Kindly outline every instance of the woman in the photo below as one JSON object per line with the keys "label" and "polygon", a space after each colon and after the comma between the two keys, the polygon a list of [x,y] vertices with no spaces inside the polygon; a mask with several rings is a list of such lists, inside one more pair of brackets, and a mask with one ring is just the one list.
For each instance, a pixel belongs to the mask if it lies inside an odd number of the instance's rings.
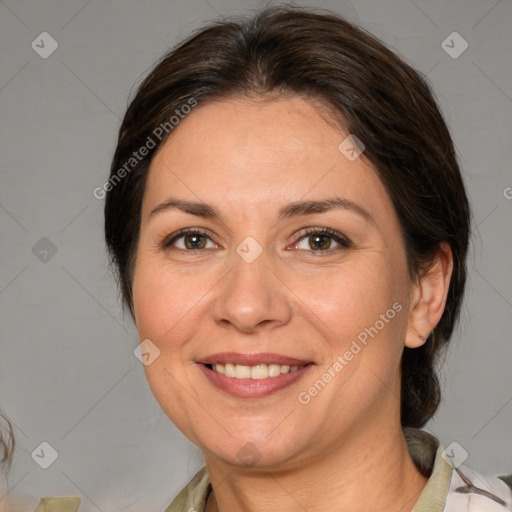
{"label": "woman", "polygon": [[0,512],[3,512],[7,510],[6,505],[7,485],[6,476],[11,467],[14,454],[15,440],[12,425],[8,418],[2,413],[0,413],[0,492]]}
{"label": "woman", "polygon": [[441,399],[434,366],[439,353],[448,343],[459,313],[465,285],[470,216],[468,201],[449,132],[428,85],[421,76],[369,34],[333,14],[285,7],[266,9],[250,20],[217,22],[200,31],[166,55],[141,84],[124,117],[106,191],[105,237],[124,300],[137,325],[146,375],[154,395],[170,419],[202,451],[206,464],[168,507],[166,511],[296,510],[511,511],[511,491],[501,479],[483,477],[461,464],[463,456],[453,448],[445,453],[438,440],[420,429],[433,416]]}
{"label": "woman", "polygon": [[[0,413],[0,477],[1,481],[0,486],[0,512],[11,512],[19,510],[27,510],[28,504],[22,500],[14,498],[9,494],[11,489],[8,488],[6,476],[11,468],[13,462],[16,443],[12,423],[3,413]],[[77,512],[79,506],[81,501],[79,497],[66,497],[47,497],[41,498],[38,505],[37,512],[59,512],[64,510],[67,512]]]}

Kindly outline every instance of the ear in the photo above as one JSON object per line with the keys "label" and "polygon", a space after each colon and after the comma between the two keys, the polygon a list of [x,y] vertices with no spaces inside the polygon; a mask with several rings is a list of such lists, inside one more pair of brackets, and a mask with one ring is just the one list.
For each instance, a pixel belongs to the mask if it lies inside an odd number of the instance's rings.
{"label": "ear", "polygon": [[441,243],[438,248],[433,262],[419,277],[413,288],[405,346],[411,348],[416,348],[424,344],[432,331],[440,320],[444,311],[453,269],[453,256],[450,246],[446,243]]}

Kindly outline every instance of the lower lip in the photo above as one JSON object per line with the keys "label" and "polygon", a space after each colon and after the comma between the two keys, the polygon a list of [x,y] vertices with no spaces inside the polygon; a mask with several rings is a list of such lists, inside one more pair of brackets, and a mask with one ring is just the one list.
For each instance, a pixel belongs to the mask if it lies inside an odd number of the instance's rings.
{"label": "lower lip", "polygon": [[294,372],[283,373],[276,377],[270,377],[263,379],[240,379],[233,377],[229,377],[210,369],[206,365],[198,363],[197,366],[214,386],[233,396],[241,398],[259,398],[269,396],[293,384],[302,378],[313,366],[313,364],[308,364]]}

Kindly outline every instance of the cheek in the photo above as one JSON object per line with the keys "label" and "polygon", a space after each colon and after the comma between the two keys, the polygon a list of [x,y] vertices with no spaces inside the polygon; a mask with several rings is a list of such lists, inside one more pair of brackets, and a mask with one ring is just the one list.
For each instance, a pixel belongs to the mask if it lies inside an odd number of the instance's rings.
{"label": "cheek", "polygon": [[[334,334],[339,335],[339,340],[351,340],[366,328],[374,325],[391,308],[394,303],[403,299],[403,291],[392,272],[391,268],[377,258],[370,258],[371,262],[337,267],[313,278],[305,279],[298,279],[294,286],[297,295],[306,307],[311,310],[317,318],[317,322],[321,322],[331,329],[331,339]],[[396,316],[393,310],[388,316]],[[385,325],[391,326],[391,321]]]}
{"label": "cheek", "polygon": [[138,261],[135,271],[133,286],[133,297],[137,328],[141,339],[149,338],[156,343],[173,338],[180,338],[176,334],[187,324],[187,320],[203,307],[203,300],[208,291],[214,286],[215,280],[206,273],[199,275],[190,272],[168,268],[165,264],[149,257],[142,256]]}
{"label": "cheek", "polygon": [[182,275],[176,271],[172,272],[163,264],[155,258],[141,256],[137,261],[133,284],[133,297],[137,328],[140,340],[149,339],[159,348],[161,354],[149,365],[143,367],[150,388],[161,407],[180,430],[187,432],[191,431],[190,418],[183,412],[191,410],[190,391],[184,391],[184,385],[187,381],[188,364],[190,364],[189,349],[186,342],[198,324],[199,319],[204,317],[202,299],[209,288],[207,276]]}
{"label": "cheek", "polygon": [[[374,401],[384,389],[392,389],[396,380],[405,334],[406,318],[405,289],[402,285],[401,272],[394,272],[392,267],[382,255],[368,255],[367,260],[334,269],[321,279],[297,280],[297,294],[306,306],[303,311],[328,343],[323,349],[327,350],[320,373],[335,369],[336,375],[331,390],[322,397],[326,404],[342,413],[343,409],[361,407]],[[342,369],[333,368],[333,364],[341,359]]]}

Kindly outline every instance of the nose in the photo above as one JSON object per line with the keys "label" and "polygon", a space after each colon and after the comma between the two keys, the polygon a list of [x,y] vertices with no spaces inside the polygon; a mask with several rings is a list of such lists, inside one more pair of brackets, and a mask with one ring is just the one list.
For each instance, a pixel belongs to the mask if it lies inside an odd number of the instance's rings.
{"label": "nose", "polygon": [[213,316],[216,323],[225,326],[231,326],[244,333],[251,333],[289,323],[292,314],[291,291],[280,278],[277,270],[271,267],[271,263],[264,253],[250,264],[237,254],[233,256],[233,265],[227,275],[220,283],[219,293],[213,307]]}

